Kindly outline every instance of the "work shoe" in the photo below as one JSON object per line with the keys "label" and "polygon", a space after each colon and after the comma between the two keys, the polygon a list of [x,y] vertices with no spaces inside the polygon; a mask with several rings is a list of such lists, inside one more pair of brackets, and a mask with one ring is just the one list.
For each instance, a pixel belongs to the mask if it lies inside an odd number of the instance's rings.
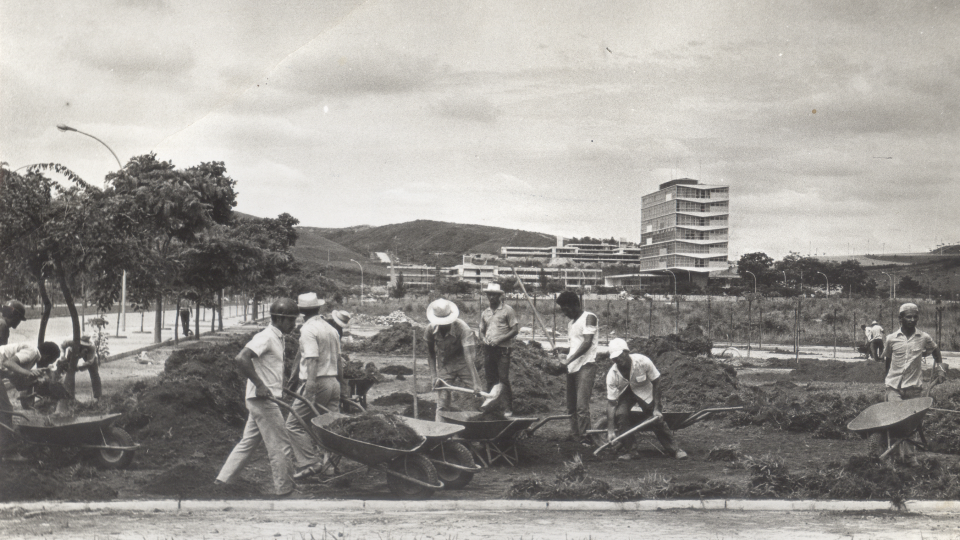
{"label": "work shoe", "polygon": [[293,476],[293,480],[301,480],[308,477],[312,476],[318,473],[323,469],[324,465],[322,462],[318,462],[301,468],[297,470]]}
{"label": "work shoe", "polygon": [[675,454],[675,459],[682,460],[683,460],[687,459],[688,455],[685,451],[681,450],[678,450]]}

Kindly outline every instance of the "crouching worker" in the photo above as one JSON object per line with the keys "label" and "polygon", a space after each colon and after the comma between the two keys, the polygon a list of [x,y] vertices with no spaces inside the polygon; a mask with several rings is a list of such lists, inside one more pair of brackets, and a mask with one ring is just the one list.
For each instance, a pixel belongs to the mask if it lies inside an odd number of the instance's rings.
{"label": "crouching worker", "polygon": [[[299,377],[302,383],[297,392],[311,402],[333,412],[339,412],[342,375],[340,364],[340,337],[337,331],[319,315],[320,309],[325,302],[312,292],[298,295],[298,308],[306,320],[300,330],[300,350]],[[319,454],[311,437],[294,414],[288,414],[285,426],[290,433],[298,469],[294,476],[296,481],[320,472],[328,458]],[[308,404],[297,398],[293,404],[293,411],[305,422],[309,423],[314,415]]]}
{"label": "crouching worker", "polygon": [[16,388],[25,387],[27,383],[35,382],[41,375],[41,369],[50,365],[60,356],[60,349],[54,342],[43,342],[39,347],[23,343],[17,343],[0,346],[0,424],[0,455],[3,461],[19,462],[27,459],[16,452],[12,431],[13,425],[13,418],[11,414],[13,408],[3,383],[4,379],[10,379]]}
{"label": "crouching worker", "polygon": [[75,351],[73,339],[64,340],[62,344],[63,352],[61,362],[58,362],[58,371],[65,374],[63,383],[68,392],[75,396],[75,379],[77,371],[88,371],[91,379],[91,388],[94,401],[98,401],[102,396],[102,385],[99,370],[100,358],[90,336],[84,334],[80,340],[79,350]]}
{"label": "crouching worker", "polygon": [[[617,338],[609,343],[610,356],[614,363],[609,370],[606,380],[608,405],[607,410],[607,427],[609,439],[652,417],[657,417],[661,420],[652,424],[651,429],[664,449],[676,459],[685,459],[688,455],[677,446],[671,431],[663,419],[661,408],[661,400],[660,373],[649,358],[640,354],[631,354],[625,340]],[[637,436],[633,434],[622,440],[626,449],[633,447]],[[621,456],[620,459],[632,459],[629,452]],[[643,412],[632,412],[633,406],[638,406]]]}
{"label": "crouching worker", "polygon": [[283,335],[294,330],[299,313],[295,300],[283,297],[270,305],[271,324],[252,338],[236,357],[240,373],[247,379],[245,401],[249,413],[241,441],[235,446],[222,468],[215,483],[231,483],[251,459],[261,443],[265,444],[269,460],[277,497],[287,497],[294,493],[292,450],[289,434],[284,425],[284,420],[279,405],[265,398],[272,397],[278,399],[282,397],[284,344]]}
{"label": "crouching worker", "polygon": [[[466,323],[459,319],[459,309],[453,302],[440,298],[427,305],[426,314],[430,323],[426,328],[424,337],[427,344],[428,360],[432,383],[436,383],[439,378],[450,385],[464,387],[469,379],[475,392],[479,393],[481,389],[479,378],[475,363],[476,353],[476,342],[473,332]],[[438,390],[437,410],[435,419],[438,423],[442,421],[441,410],[449,410],[452,398],[450,390]]]}

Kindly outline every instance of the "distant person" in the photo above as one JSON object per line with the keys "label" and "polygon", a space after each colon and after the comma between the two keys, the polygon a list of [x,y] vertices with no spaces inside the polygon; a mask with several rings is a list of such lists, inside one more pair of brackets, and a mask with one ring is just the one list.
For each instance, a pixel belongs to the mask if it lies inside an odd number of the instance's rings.
{"label": "distant person", "polygon": [[278,497],[289,497],[295,490],[292,447],[289,433],[284,425],[284,420],[279,405],[265,398],[282,398],[284,344],[283,335],[292,332],[299,314],[296,302],[289,298],[280,298],[270,307],[271,323],[251,339],[236,357],[239,371],[247,380],[245,395],[245,402],[249,413],[242,438],[233,449],[219,473],[215,484],[231,483],[249,462],[261,443],[265,445],[272,473],[275,492]]}
{"label": "distant person", "polygon": [[561,311],[570,321],[568,325],[569,351],[565,359],[560,362],[567,367],[566,386],[567,411],[571,415],[570,422],[572,437],[586,447],[593,446],[587,433],[591,426],[590,411],[590,402],[597,369],[596,361],[598,320],[595,314],[582,310],[579,296],[570,291],[561,292],[555,301]]}
{"label": "distant person", "polygon": [[[631,354],[625,340],[618,338],[609,342],[609,354],[614,363],[606,375],[607,401],[607,428],[609,441],[617,435],[652,417],[660,417],[660,422],[652,424],[651,428],[660,443],[667,452],[677,459],[685,459],[688,455],[676,445],[672,432],[663,420],[661,408],[661,386],[660,373],[650,358],[640,354]],[[623,439],[624,445],[628,450],[633,446],[636,439],[635,434]],[[631,459],[630,453],[625,453],[620,459]],[[631,412],[635,406],[640,408],[641,412]]]}
{"label": "distant person", "polygon": [[[37,346],[24,343],[7,344],[0,346],[0,411],[8,411],[0,413],[0,423],[12,428],[13,424],[13,417],[11,413],[13,408],[4,385],[4,379],[9,379],[17,387],[24,387],[23,381],[36,381],[41,375],[40,369],[48,366],[57,360],[60,355],[60,348],[53,342],[44,342]],[[0,425],[0,457],[2,461],[21,462],[28,459],[16,452],[15,440],[11,432]]]}
{"label": "distant person", "polygon": [[20,323],[26,319],[26,308],[21,302],[14,300],[8,300],[0,309],[0,346],[8,344],[10,329],[16,329]]}
{"label": "distant person", "polygon": [[[424,334],[428,352],[428,364],[433,385],[440,379],[453,386],[467,386],[468,376],[475,392],[479,393],[481,389],[478,373],[476,367],[476,344],[474,333],[465,322],[459,319],[459,308],[452,302],[441,298],[430,303],[425,311],[429,322]],[[435,419],[442,422],[441,411],[450,409],[452,396],[450,390],[437,390],[437,409]]]}
{"label": "distant person", "polygon": [[870,346],[871,356],[875,361],[879,361],[883,355],[884,351],[884,331],[877,321],[872,321],[870,329]]}
{"label": "distant person", "polygon": [[856,346],[858,353],[865,355],[868,359],[872,358],[871,350],[872,332],[871,328],[867,327],[868,326],[864,324],[860,326],[864,334],[864,342]]}
{"label": "distant person", "polygon": [[88,335],[81,336],[79,351],[74,350],[74,343],[72,339],[64,340],[61,346],[63,351],[61,362],[58,362],[58,371],[62,369],[64,375],[64,386],[70,394],[75,396],[75,376],[77,371],[88,371],[91,379],[91,385],[94,401],[98,401],[102,396],[102,385],[99,370],[100,358],[93,343]]}
{"label": "distant person", "polygon": [[[886,401],[901,401],[921,397],[922,391],[922,358],[929,353],[934,359],[934,376],[937,383],[942,382],[947,377],[939,348],[930,335],[917,329],[919,318],[919,307],[912,303],[904,303],[899,309],[900,328],[895,332],[887,336],[884,345],[884,358],[886,369],[885,387],[886,393]],[[900,445],[903,459],[907,465],[914,466],[918,465],[912,445]]]}
{"label": "distant person", "polygon": [[[300,330],[299,343],[300,347],[299,378],[301,383],[297,391],[310,402],[332,412],[338,412],[341,393],[342,370],[340,362],[340,337],[337,331],[320,316],[319,312],[325,302],[317,297],[316,293],[311,292],[299,295],[297,305],[305,320]],[[285,425],[291,436],[294,456],[298,467],[293,479],[298,480],[320,472],[330,457],[326,454],[319,454],[310,435],[294,414],[288,414]],[[309,404],[297,399],[292,403],[293,410],[307,423],[315,416]]]}
{"label": "distant person", "polygon": [[512,416],[512,391],[509,379],[511,356],[511,346],[515,337],[519,332],[519,322],[514,309],[502,301],[504,293],[498,283],[489,283],[484,291],[489,301],[489,307],[482,312],[479,331],[483,354],[487,393],[498,383],[502,384],[501,399],[504,404],[504,415],[508,417]]}
{"label": "distant person", "polygon": [[189,306],[182,306],[179,311],[179,317],[182,325],[183,335],[188,338],[191,334],[189,326],[191,312]]}

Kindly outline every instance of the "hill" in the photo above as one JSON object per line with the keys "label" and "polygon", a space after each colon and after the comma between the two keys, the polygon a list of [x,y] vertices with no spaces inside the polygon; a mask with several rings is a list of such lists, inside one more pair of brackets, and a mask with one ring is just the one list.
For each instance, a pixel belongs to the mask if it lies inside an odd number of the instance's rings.
{"label": "hill", "polygon": [[375,227],[362,226],[339,229],[315,229],[316,233],[333,242],[356,253],[363,253],[392,251],[405,263],[452,265],[461,263],[463,253],[488,253],[497,254],[502,246],[555,246],[555,237],[541,233],[487,226],[423,220],[416,221]]}

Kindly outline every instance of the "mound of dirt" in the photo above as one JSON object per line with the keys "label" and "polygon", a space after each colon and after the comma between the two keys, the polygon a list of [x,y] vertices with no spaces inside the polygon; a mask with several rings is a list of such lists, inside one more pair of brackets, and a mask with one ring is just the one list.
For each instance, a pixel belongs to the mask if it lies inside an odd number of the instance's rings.
{"label": "mound of dirt", "polygon": [[767,425],[787,431],[812,433],[815,438],[832,439],[842,439],[855,438],[860,436],[846,430],[846,424],[870,406],[883,400],[883,395],[879,388],[875,394],[858,394],[851,396],[845,396],[835,391],[814,391],[786,388],[779,385],[768,390],[752,387],[744,390],[741,396],[744,400],[745,410],[732,414],[731,421],[734,425]]}
{"label": "mound of dirt", "polygon": [[[511,356],[510,381],[513,395],[513,412],[517,415],[533,415],[548,411],[565,397],[565,377],[548,376],[541,367],[551,359],[550,355],[537,345],[516,341],[512,347]],[[468,397],[470,401],[478,401],[473,407],[463,406],[463,410],[475,410],[483,402],[465,394],[460,394]],[[479,373],[483,376],[482,359],[480,359]],[[502,411],[502,406],[494,406],[493,411]]]}
{"label": "mound of dirt", "polygon": [[384,447],[400,449],[410,449],[416,446],[420,441],[419,435],[398,416],[393,414],[368,412],[359,415],[341,418],[333,422],[328,426],[330,431],[351,439],[362,441]]}
{"label": "mound of dirt", "polygon": [[343,378],[349,380],[359,380],[381,382],[385,379],[377,367],[372,361],[364,365],[361,361],[350,361],[348,356],[344,355],[345,361],[343,367]]}
{"label": "mound of dirt", "polygon": [[668,352],[677,352],[690,356],[710,356],[713,346],[713,342],[706,338],[697,327],[689,327],[679,334],[672,334],[665,336],[655,336],[648,338],[635,338],[628,341],[631,352],[643,354],[654,360]]}
{"label": "mound of dirt", "polygon": [[417,332],[417,355],[427,355],[426,343],[423,337],[423,329],[408,322],[401,322],[383,330],[366,340],[358,340],[351,344],[345,346],[346,350],[372,354],[393,355],[413,355],[413,334]]}
{"label": "mound of dirt", "polygon": [[412,375],[413,371],[411,368],[401,365],[396,364],[394,365],[387,366],[380,371],[381,374],[388,375]]}
{"label": "mound of dirt", "polygon": [[413,401],[413,395],[405,392],[394,392],[394,393],[374,399],[371,403],[378,406],[412,405]]}

